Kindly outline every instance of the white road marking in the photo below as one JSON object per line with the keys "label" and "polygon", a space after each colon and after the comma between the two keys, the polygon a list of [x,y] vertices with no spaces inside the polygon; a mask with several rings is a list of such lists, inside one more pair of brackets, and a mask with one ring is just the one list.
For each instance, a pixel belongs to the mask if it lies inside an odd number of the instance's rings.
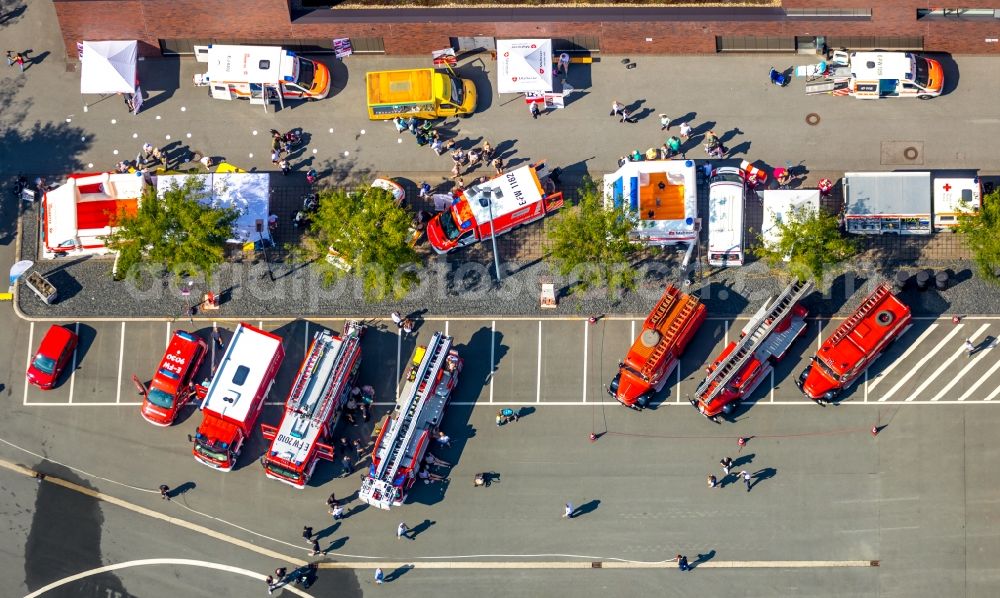
{"label": "white road marking", "polygon": [[724,323],[724,346],[728,346],[729,342],[729,331],[730,323],[727,319]]}
{"label": "white road marking", "polygon": [[[25,366],[25,373],[30,366],[33,353],[33,336],[35,323],[32,320],[29,327],[29,338],[28,349]],[[25,376],[24,383],[24,388],[22,404],[27,406],[28,390],[30,385]]]}
{"label": "white road marking", "polygon": [[992,401],[999,393],[1000,395],[1000,386],[999,384],[990,395],[983,399],[985,401]]}
{"label": "white road marking", "polygon": [[542,321],[538,320],[538,344],[537,349],[538,353],[536,379],[536,403],[540,403],[540,385],[541,379],[542,357]]}
{"label": "white road marking", "polygon": [[449,326],[450,320],[446,320],[445,323],[445,333],[444,331],[445,336],[448,336],[449,334]]}
{"label": "white road marking", "polygon": [[914,367],[905,375],[886,393],[878,401],[883,401],[891,397],[897,391],[913,376],[921,372],[922,367],[931,359],[943,348],[947,345],[950,340],[964,327],[964,324],[957,324],[952,330],[941,342],[936,343],[932,349],[920,359]]}
{"label": "white road marking", "polygon": [[[55,581],[25,596],[25,598],[36,598],[42,596],[48,592],[62,586],[88,577],[122,569],[141,566],[162,565],[181,565],[201,567],[238,574],[264,581],[266,576],[257,572],[237,567],[212,562],[188,559],[166,558],[156,558],[123,562],[87,570]],[[290,584],[281,585],[281,590],[302,597],[311,598],[311,595]]]}
{"label": "white road marking", "polygon": [[817,327],[817,351],[821,349],[822,345],[822,320],[817,319],[816,323]]}
{"label": "white road marking", "polygon": [[309,321],[306,319],[304,329],[304,337],[303,352],[304,354],[308,353],[309,343]]}
{"label": "white road marking", "polygon": [[916,339],[902,355],[889,364],[869,386],[869,391],[873,391],[882,380],[886,379],[888,374],[904,360],[910,354],[917,349],[921,342],[937,328],[938,324],[933,324]]}
{"label": "white road marking", "polygon": [[[965,352],[964,348],[961,348],[942,364],[929,376],[924,381],[906,400],[911,401],[930,385],[938,376],[950,367],[953,362]],[[989,324],[984,324],[969,338],[976,338],[990,326]],[[946,388],[950,388],[961,375],[953,376],[952,380]],[[967,359],[970,363],[962,370],[963,374],[971,366],[975,356],[973,358]]]}
{"label": "white road marking", "polygon": [[121,324],[120,351],[117,380],[116,403],[120,403],[122,381],[123,361],[124,351],[125,329],[126,322],[125,324],[124,320]]}
{"label": "white road marking", "polygon": [[774,369],[772,368],[769,373],[770,375],[770,382],[771,386],[770,391],[770,402],[774,403],[774,390],[775,386],[774,381]]}
{"label": "white road marking", "polygon": [[1000,359],[994,363],[994,364],[987,372],[986,374],[980,377],[978,381],[963,394],[957,401],[963,401],[973,394],[976,390],[1000,368]]}
{"label": "white road marking", "polygon": [[588,320],[583,323],[584,329],[583,365],[582,376],[583,381],[582,396],[582,401],[585,403],[587,399],[587,376],[588,354],[589,329],[590,325]]}
{"label": "white road marking", "polygon": [[75,375],[77,364],[79,345],[79,321],[75,325],[75,332],[78,338],[77,345],[74,349],[72,361],[72,367],[70,377],[69,398],[67,403],[72,404],[75,385]]}
{"label": "white road marking", "polygon": [[400,391],[400,387],[401,367],[402,369],[401,360],[402,328],[397,326],[397,344],[396,367],[396,398],[398,402]]}
{"label": "white road marking", "polygon": [[869,391],[868,382],[868,368],[866,368],[864,372],[864,402],[868,403],[868,389]]}
{"label": "white road marking", "polygon": [[[990,351],[996,345],[992,344],[974,355],[960,372],[954,376],[953,376],[951,380],[937,395],[930,399],[932,401],[937,401],[944,397],[958,382],[962,380],[967,373],[975,366],[986,351]],[[964,400],[964,396],[958,400]]]}
{"label": "white road marking", "polygon": [[[211,366],[213,369],[215,365],[216,351],[216,343],[213,338],[210,344],[211,346],[210,350],[211,360]],[[213,320],[212,324],[213,332],[217,329],[217,322]]]}
{"label": "white road marking", "polygon": [[635,338],[636,338],[635,333],[635,326],[636,322],[635,320],[631,320],[631,325],[630,334],[631,342],[634,342]]}
{"label": "white road marking", "polygon": [[165,343],[164,347],[166,348],[169,344],[171,336],[171,322],[167,320],[166,325],[165,339]]}
{"label": "white road marking", "polygon": [[262,330],[264,329],[263,325],[263,321],[261,320],[259,320],[258,323],[258,328]]}
{"label": "white road marking", "polygon": [[494,381],[496,368],[495,355],[496,333],[496,323],[494,319],[491,324],[491,335],[490,358],[491,369],[490,373],[489,402],[493,404],[494,398]]}

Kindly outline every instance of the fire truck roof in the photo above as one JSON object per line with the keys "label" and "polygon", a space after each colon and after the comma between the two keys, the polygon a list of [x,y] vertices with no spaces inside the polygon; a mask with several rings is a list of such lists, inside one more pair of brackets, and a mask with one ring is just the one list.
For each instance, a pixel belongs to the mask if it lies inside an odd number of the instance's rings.
{"label": "fire truck roof", "polygon": [[275,335],[241,323],[236,330],[201,405],[203,409],[219,414],[230,420],[242,422],[246,417],[272,360],[281,347],[282,339]]}
{"label": "fire truck roof", "polygon": [[482,225],[490,220],[490,204],[482,205],[479,198],[492,199],[492,218],[497,219],[542,200],[543,192],[535,170],[531,165],[525,165],[478,185],[473,186],[466,190],[465,197],[476,221]]}

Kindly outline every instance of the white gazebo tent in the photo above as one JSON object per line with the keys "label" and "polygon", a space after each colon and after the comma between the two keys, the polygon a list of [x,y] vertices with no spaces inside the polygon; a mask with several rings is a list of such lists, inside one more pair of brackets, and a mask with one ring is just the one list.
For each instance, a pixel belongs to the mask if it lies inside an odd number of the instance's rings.
{"label": "white gazebo tent", "polygon": [[552,46],[551,39],[499,39],[495,41],[497,45],[498,80],[497,85],[498,93],[553,92],[552,77]]}
{"label": "white gazebo tent", "polygon": [[134,39],[129,41],[83,41],[81,81],[81,94],[92,94],[135,93],[136,83],[137,43]]}

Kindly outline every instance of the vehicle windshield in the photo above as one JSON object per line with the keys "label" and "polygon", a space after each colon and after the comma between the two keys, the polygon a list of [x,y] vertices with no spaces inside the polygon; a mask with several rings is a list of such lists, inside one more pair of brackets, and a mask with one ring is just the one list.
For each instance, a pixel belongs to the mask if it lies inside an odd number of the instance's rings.
{"label": "vehicle windshield", "polygon": [[32,364],[34,368],[46,374],[51,374],[54,372],[56,361],[39,353],[33,361]]}
{"label": "vehicle windshield", "polygon": [[457,79],[453,77],[449,77],[451,89],[450,102],[457,106],[462,106],[464,90],[461,80]]}
{"label": "vehicle windshield", "polygon": [[711,179],[711,183],[722,182],[731,182],[739,184],[742,184],[743,180],[740,176],[736,173],[723,172],[715,175]]}
{"label": "vehicle windshield", "polygon": [[303,87],[303,88],[309,91],[312,87],[315,74],[315,66],[312,61],[305,59],[299,58],[298,62],[299,66],[299,75],[296,83]]}
{"label": "vehicle windshield", "polygon": [[174,400],[174,396],[169,394],[158,388],[152,388],[148,394],[148,399],[152,404],[165,409],[169,409],[173,407]]}
{"label": "vehicle windshield", "polygon": [[228,458],[228,454],[224,451],[217,451],[207,446],[203,443],[197,440],[194,445],[195,451],[212,460],[222,463],[226,462]]}
{"label": "vehicle windshield", "polygon": [[269,461],[266,461],[264,466],[268,471],[277,476],[293,481],[298,481],[303,475],[292,470]]}
{"label": "vehicle windshield", "polygon": [[921,87],[927,87],[929,82],[928,80],[929,74],[929,66],[927,60],[921,57],[915,57],[914,64],[915,62],[915,75],[914,82]]}
{"label": "vehicle windshield", "polygon": [[840,382],[842,381],[840,376],[832,370],[828,364],[822,359],[817,359],[815,363],[819,364],[820,368],[825,375],[832,380]]}
{"label": "vehicle windshield", "polygon": [[441,213],[440,218],[441,227],[447,240],[453,241],[458,238],[461,232],[454,221],[451,210],[447,210]]}

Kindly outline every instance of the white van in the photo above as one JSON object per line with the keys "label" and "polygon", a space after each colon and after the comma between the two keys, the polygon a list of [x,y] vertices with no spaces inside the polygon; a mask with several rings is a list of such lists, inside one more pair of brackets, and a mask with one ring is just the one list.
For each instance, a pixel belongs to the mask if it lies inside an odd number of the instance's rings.
{"label": "white van", "polygon": [[196,61],[208,63],[208,73],[194,75],[195,86],[209,86],[211,97],[224,100],[241,99],[249,100],[251,104],[265,104],[270,100],[283,104],[284,99],[318,100],[327,97],[331,86],[330,72],[324,64],[299,56],[292,52],[276,46],[253,46],[212,45],[195,47]]}
{"label": "white van", "polygon": [[709,216],[708,263],[714,266],[738,266],[744,264],[744,206],[746,186],[743,171],[735,167],[721,167],[714,170],[710,179],[709,192]]}

